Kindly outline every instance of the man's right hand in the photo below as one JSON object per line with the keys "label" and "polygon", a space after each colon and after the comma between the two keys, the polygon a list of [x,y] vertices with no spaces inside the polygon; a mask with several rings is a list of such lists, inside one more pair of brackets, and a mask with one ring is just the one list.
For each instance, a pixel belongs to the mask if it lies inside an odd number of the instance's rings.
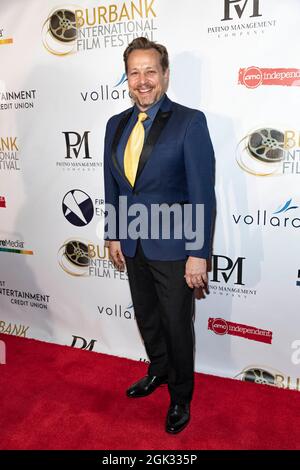
{"label": "man's right hand", "polygon": [[121,249],[121,245],[119,241],[109,241],[109,253],[112,260],[117,269],[121,270],[119,271],[124,271],[125,267],[125,260]]}

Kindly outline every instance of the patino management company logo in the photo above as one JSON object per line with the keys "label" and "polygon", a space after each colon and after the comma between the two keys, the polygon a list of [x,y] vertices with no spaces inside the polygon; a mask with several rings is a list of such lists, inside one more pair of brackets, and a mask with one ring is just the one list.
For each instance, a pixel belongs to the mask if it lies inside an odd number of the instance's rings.
{"label": "patino management company logo", "polygon": [[104,2],[89,8],[82,8],[71,5],[65,4],[52,10],[46,19],[42,27],[42,38],[43,44],[48,52],[57,56],[63,56],[78,52],[86,52],[95,49],[102,49],[118,47],[126,47],[135,37],[142,36],[148,37],[151,40],[155,40],[155,31],[157,30],[156,21],[157,16],[155,6],[156,0],[135,0],[131,1],[126,1],[116,4],[112,2]]}
{"label": "patino management company logo", "polygon": [[231,258],[225,255],[215,255],[212,256],[212,270],[209,277],[209,282],[208,284],[209,292],[214,295],[219,295],[230,298],[234,297],[237,298],[246,299],[249,297],[256,296],[257,292],[257,289],[251,288],[247,283],[245,273],[247,269],[247,261],[246,257],[238,256],[240,257]]}
{"label": "patino management company logo", "polygon": [[241,372],[234,377],[243,381],[248,382],[265,385],[267,385],[279,388],[300,391],[300,378],[296,377],[292,377],[279,371],[267,366],[254,365],[245,367]]}
{"label": "patino management company logo", "polygon": [[15,136],[0,136],[0,170],[11,171],[19,171],[20,169],[19,153],[20,147],[18,142],[18,138]]}
{"label": "patino management company logo", "polygon": [[73,341],[72,339],[71,347],[80,349],[85,350],[93,351],[95,346],[95,343],[99,340],[93,339],[87,339],[84,337],[76,335],[72,335]]}
{"label": "patino management company logo", "polygon": [[257,209],[247,213],[236,213],[232,214],[232,218],[235,225],[239,226],[243,225],[262,228],[277,229],[300,229],[300,214],[299,205],[294,202],[292,198],[291,198],[278,205],[276,209],[271,210],[264,208]]}
{"label": "patino management company logo", "polygon": [[[62,156],[63,158],[55,162],[57,168],[66,171],[76,171],[85,172],[94,171],[102,167],[102,162],[95,159],[95,155],[90,145],[90,137],[91,131],[87,130],[82,131],[74,130],[62,131]],[[99,152],[97,152],[98,156]]]}
{"label": "patino management company logo", "polygon": [[93,243],[84,239],[75,237],[67,240],[62,244],[58,251],[58,261],[59,265],[68,275],[78,277],[96,277],[109,279],[126,280],[128,279],[126,271],[122,272],[115,268],[109,257],[109,252],[107,246]]}
{"label": "patino management company logo", "polygon": [[252,175],[261,177],[287,175],[300,175],[300,134],[299,130],[289,129],[287,130],[269,126],[258,128],[250,132],[240,140],[237,146],[236,153],[236,159],[237,163],[242,170]]}
{"label": "patino management company logo", "polygon": [[270,6],[268,11],[265,0],[221,0],[217,3],[219,4],[220,15],[218,19],[215,19],[215,23],[211,24],[207,29],[208,35],[211,37],[224,38],[238,38],[264,34],[276,26],[277,20],[271,17],[272,13]]}

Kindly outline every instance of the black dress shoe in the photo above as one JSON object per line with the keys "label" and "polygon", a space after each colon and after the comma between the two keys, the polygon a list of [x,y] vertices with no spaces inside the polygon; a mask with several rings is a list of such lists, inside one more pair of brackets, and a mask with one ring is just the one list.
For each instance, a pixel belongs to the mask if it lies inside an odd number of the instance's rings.
{"label": "black dress shoe", "polygon": [[186,427],[189,422],[190,418],[190,403],[184,404],[171,404],[168,411],[166,423],[166,431],[169,433],[175,434],[180,432]]}
{"label": "black dress shoe", "polygon": [[132,385],[126,392],[127,396],[131,398],[145,397],[155,391],[156,388],[163,384],[166,384],[168,379],[167,376],[157,377],[159,376],[145,376],[137,382]]}

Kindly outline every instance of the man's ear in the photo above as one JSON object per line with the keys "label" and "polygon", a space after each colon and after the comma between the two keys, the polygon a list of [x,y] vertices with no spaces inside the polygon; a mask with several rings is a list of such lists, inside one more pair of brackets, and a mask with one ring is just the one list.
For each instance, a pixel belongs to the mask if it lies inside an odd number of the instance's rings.
{"label": "man's ear", "polygon": [[164,80],[165,80],[166,87],[168,87],[170,74],[170,69],[168,69],[170,68],[166,69],[164,76]]}

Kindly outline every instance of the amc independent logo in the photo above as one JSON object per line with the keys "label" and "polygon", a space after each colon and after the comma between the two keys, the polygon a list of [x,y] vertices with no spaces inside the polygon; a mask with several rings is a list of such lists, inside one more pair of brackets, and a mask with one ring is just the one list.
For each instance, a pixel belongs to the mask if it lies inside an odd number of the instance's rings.
{"label": "amc independent logo", "polygon": [[239,73],[238,85],[244,85],[248,88],[256,88],[261,85],[293,86],[300,86],[300,69],[292,68],[261,68],[254,66],[246,68],[240,68]]}
{"label": "amc independent logo", "polygon": [[208,318],[208,330],[212,331],[218,335],[225,335],[225,334],[242,337],[246,339],[257,341],[269,344],[273,343],[272,342],[272,332],[267,330],[260,329],[255,327],[236,323],[229,322],[221,318]]}

